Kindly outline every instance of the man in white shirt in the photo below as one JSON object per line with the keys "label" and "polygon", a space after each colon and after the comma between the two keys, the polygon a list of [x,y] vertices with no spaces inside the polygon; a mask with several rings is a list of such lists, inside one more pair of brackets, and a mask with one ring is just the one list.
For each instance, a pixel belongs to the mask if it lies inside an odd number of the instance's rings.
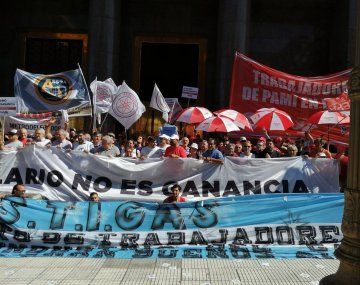
{"label": "man in white shirt", "polygon": [[34,135],[35,135],[34,144],[38,145],[36,146],[44,147],[51,144],[51,142],[50,140],[45,138],[45,130],[41,128],[37,128],[39,129],[36,129]]}
{"label": "man in white shirt", "polygon": [[8,134],[7,133],[9,139],[7,143],[5,145],[5,149],[14,149],[23,148],[23,144],[22,142],[18,140],[18,130],[14,129],[13,129],[11,130],[10,130]]}
{"label": "man in white shirt", "polygon": [[163,157],[165,154],[166,149],[170,146],[169,143],[169,141],[170,137],[165,134],[163,134],[159,136],[160,141],[159,146],[159,147],[162,151],[163,153]]}
{"label": "man in white shirt", "polygon": [[68,140],[66,138],[68,134],[64,129],[60,129],[55,132],[55,135],[56,139],[53,143],[52,146],[53,146],[66,150],[71,150],[72,148],[72,143]]}
{"label": "man in white shirt", "polygon": [[90,142],[85,139],[85,135],[84,132],[80,131],[78,133],[78,138],[77,142],[74,142],[73,146],[73,150],[78,151],[90,152],[93,147],[94,149],[94,145]]}
{"label": "man in white shirt", "polygon": [[153,137],[149,136],[147,139],[147,146],[143,147],[141,150],[141,154],[140,158],[142,159],[151,158],[159,158],[163,156],[162,150],[158,147],[156,145],[155,140]]}

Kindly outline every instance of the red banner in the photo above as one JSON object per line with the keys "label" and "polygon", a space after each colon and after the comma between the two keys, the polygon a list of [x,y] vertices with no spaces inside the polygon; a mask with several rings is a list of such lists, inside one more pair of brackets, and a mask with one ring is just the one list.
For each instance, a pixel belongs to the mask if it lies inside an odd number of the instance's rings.
{"label": "red banner", "polygon": [[312,126],[307,123],[307,119],[313,114],[324,109],[349,112],[350,108],[350,102],[347,93],[347,84],[351,70],[349,69],[332,75],[313,77],[303,77],[291,75],[271,68],[263,65],[251,59],[240,53],[236,53],[233,68],[230,95],[230,108],[238,111],[244,114],[249,118],[255,111],[261,108],[276,108],[287,112],[291,117],[295,124],[288,133],[298,136],[311,127],[313,133],[316,137],[323,136],[326,140],[328,136],[328,129],[330,129],[330,140],[346,143],[348,140],[349,130],[349,126],[344,125],[330,126]]}

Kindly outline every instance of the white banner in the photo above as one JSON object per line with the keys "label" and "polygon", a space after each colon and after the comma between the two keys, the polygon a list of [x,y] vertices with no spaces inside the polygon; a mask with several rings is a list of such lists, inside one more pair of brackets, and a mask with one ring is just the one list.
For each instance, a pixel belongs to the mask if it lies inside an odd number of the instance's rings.
{"label": "white banner", "polygon": [[[10,131],[12,129],[18,129],[25,128],[28,132],[28,134],[34,134],[36,128],[41,128],[45,130],[47,123],[44,119],[29,119],[13,117],[11,117],[11,116],[6,118],[4,126],[5,132],[6,133]],[[60,128],[61,123],[60,116],[59,118],[55,124],[51,126],[51,131],[55,131],[59,128]]]}
{"label": "white banner", "polygon": [[120,158],[111,158],[78,152],[64,152],[56,148],[44,149],[32,145],[22,150],[7,152],[0,152],[0,191],[11,192],[12,186],[16,183],[25,183],[27,189],[53,200],[88,200],[90,192],[98,192],[102,200],[115,200],[119,199],[136,200],[161,201],[165,199],[175,181],[180,184],[183,190],[182,196],[196,200],[217,197],[224,197],[246,195],[282,193],[320,193],[339,192],[338,171],[338,160],[295,158],[260,159],[226,158],[224,164],[220,165],[189,158],[183,159],[174,159],[170,158],[141,160]]}
{"label": "white banner", "polygon": [[22,99],[15,97],[0,97],[0,117],[14,116],[18,112],[25,112],[29,110],[26,108]]}

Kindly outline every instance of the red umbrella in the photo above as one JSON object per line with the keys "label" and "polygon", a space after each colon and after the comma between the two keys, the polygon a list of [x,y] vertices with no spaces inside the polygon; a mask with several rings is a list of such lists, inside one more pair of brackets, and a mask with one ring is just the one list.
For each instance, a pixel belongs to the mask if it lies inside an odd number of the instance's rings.
{"label": "red umbrella", "polygon": [[189,124],[194,124],[199,123],[210,117],[214,116],[213,115],[208,109],[201,107],[190,107],[183,110],[178,117],[176,121],[181,122],[183,122]]}
{"label": "red umbrella", "polygon": [[251,119],[256,126],[256,127],[260,127],[265,129],[266,130],[270,131],[271,130],[276,130],[283,131],[289,128],[294,125],[294,124],[290,116],[285,112],[275,108],[264,108],[257,110],[254,115],[251,116]]}
{"label": "red umbrella", "polygon": [[223,117],[218,117],[214,116],[206,119],[202,122],[196,127],[196,130],[200,130],[208,132],[223,132],[227,133],[235,131],[240,131],[239,127],[235,125],[233,121],[227,118]]}
{"label": "red umbrella", "polygon": [[[309,117],[308,122],[311,123],[310,129],[312,125],[328,125],[327,135],[328,137],[328,141],[330,141],[330,130],[336,126],[340,124],[349,124],[350,122],[350,116],[344,114],[340,112],[324,110],[325,111],[320,111],[315,113],[311,116]],[[335,125],[331,128],[330,129],[330,125]]]}
{"label": "red umbrella", "polygon": [[247,130],[253,131],[253,130],[246,116],[234,110],[230,109],[222,109],[215,112],[213,113],[221,117],[225,117],[232,120],[239,128]]}
{"label": "red umbrella", "polygon": [[349,124],[350,122],[350,116],[348,116],[340,112],[334,111],[330,111],[326,110],[324,111],[320,111],[315,113],[311,116],[309,117],[308,122],[314,125],[328,124],[329,125],[345,124]]}

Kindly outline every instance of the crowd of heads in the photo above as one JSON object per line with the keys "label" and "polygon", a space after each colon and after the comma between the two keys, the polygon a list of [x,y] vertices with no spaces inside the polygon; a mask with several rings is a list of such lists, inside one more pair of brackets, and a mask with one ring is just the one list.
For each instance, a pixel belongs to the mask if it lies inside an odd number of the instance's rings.
{"label": "crowd of heads", "polygon": [[[128,138],[123,134],[116,135],[111,132],[103,134],[95,130],[91,134],[72,128],[68,131],[61,129],[51,132],[50,128],[42,129],[36,129],[33,134],[29,135],[26,129],[11,129],[5,136],[5,141],[0,143],[0,150],[9,150],[20,149],[35,144],[40,147],[61,149],[65,151],[81,151],[91,154],[112,157],[120,157],[143,160],[154,158],[190,158],[218,164],[224,163],[224,157],[257,158],[272,158],[301,156],[318,158],[339,159],[341,167],[341,161],[347,161],[347,149],[343,148],[337,150],[334,146],[330,146],[321,138],[314,139],[309,132],[305,132],[303,137],[291,138],[287,136],[270,138],[265,131],[265,136],[248,138],[244,137],[212,136],[180,137],[176,134],[169,136],[163,134],[156,136],[148,136],[138,135],[133,138]],[[25,193],[24,185],[18,184],[13,187],[12,195],[19,197],[24,197]],[[172,199],[179,201],[178,192],[182,192],[178,185],[173,190]],[[340,169],[340,183],[346,181],[346,170]],[[92,193],[89,198],[92,202],[99,202],[99,194]]]}
{"label": "crowd of heads", "polygon": [[[142,135],[127,139],[123,133],[117,136],[111,132],[104,134],[97,131],[89,133],[72,128],[68,131],[60,128],[53,132],[50,131],[51,124],[49,122],[49,128],[45,129],[39,128],[30,136],[25,128],[10,130],[5,137],[5,142],[0,145],[1,150],[22,148],[32,144],[45,147],[55,147],[70,151],[83,151],[89,153],[114,157],[123,157],[143,159],[164,157],[183,158],[187,157],[220,163],[224,156],[234,157],[255,158],[267,158],[305,156],[320,158],[332,158],[338,151],[332,146],[327,146],[325,141],[321,138],[314,139],[309,132],[305,132],[303,137],[295,138],[291,138],[287,136],[271,138],[268,135],[257,138],[235,137],[229,138],[228,136],[206,137],[201,138],[200,136],[190,138],[186,136],[180,137],[176,134],[169,136],[162,134],[158,136],[150,136],[146,137]],[[340,149],[341,154],[347,155],[346,149]]]}

